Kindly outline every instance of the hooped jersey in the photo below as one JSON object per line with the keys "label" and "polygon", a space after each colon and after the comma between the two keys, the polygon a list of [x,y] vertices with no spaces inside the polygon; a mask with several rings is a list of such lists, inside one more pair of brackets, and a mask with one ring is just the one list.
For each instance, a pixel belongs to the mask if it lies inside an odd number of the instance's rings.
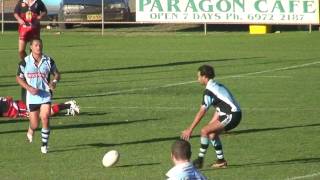
{"label": "hooped jersey", "polygon": [[240,106],[231,93],[225,86],[213,80],[209,80],[203,95],[203,100],[202,105],[208,110],[211,105],[215,107],[218,112],[220,112],[220,115],[229,114],[233,112],[237,112],[241,111]]}
{"label": "hooped jersey", "polygon": [[9,97],[0,97],[0,116],[13,118],[22,117],[27,117],[28,115],[27,107],[26,107],[25,103],[22,102],[24,101],[18,100],[19,101],[14,101],[12,97],[8,96]]}
{"label": "hooped jersey", "polygon": [[40,25],[34,22],[37,22],[37,16],[40,15],[41,12],[47,12],[47,10],[45,4],[40,0],[34,0],[33,3],[29,4],[28,4],[27,0],[19,0],[14,10],[14,13],[16,13],[26,22],[33,25],[39,26]]}
{"label": "hooped jersey", "polygon": [[27,104],[41,104],[49,102],[51,102],[51,93],[49,85],[50,79],[50,74],[53,74],[58,71],[54,61],[49,57],[44,55],[43,54],[42,58],[38,64],[36,66],[35,61],[32,55],[31,53],[30,55],[26,56],[24,60],[19,63],[18,71],[17,74],[20,78],[26,80],[27,84],[39,90],[38,94],[34,95],[32,95],[28,90],[26,98]]}

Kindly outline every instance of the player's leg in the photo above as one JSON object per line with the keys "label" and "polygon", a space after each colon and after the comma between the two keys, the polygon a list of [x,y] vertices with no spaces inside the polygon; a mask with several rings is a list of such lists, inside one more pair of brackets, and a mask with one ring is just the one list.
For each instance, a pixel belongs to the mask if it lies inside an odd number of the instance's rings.
{"label": "player's leg", "polygon": [[41,135],[42,141],[41,152],[43,153],[47,153],[48,141],[49,141],[50,129],[49,120],[51,108],[51,104],[42,104],[40,108],[40,116],[42,123]]}
{"label": "player's leg", "polygon": [[59,105],[60,104],[53,104],[51,107],[51,109],[50,116],[54,116],[55,114],[59,113],[61,109]]}
{"label": "player's leg", "polygon": [[211,165],[211,167],[216,168],[223,168],[227,167],[227,161],[225,160],[222,146],[222,143],[220,139],[219,134],[212,134],[211,136],[210,134],[211,143],[213,146],[215,150],[216,154],[216,158],[217,158],[216,162]]}
{"label": "player's leg", "polygon": [[209,124],[205,126],[201,129],[201,133],[200,142],[201,143],[200,148],[199,154],[197,159],[193,161],[194,166],[198,168],[202,168],[205,155],[209,146],[210,140],[210,134],[212,137],[212,135],[220,133],[223,129],[219,121],[219,113],[216,112],[213,117]]}
{"label": "player's leg", "polygon": [[80,107],[78,106],[76,101],[75,100],[71,100],[64,103],[64,104],[68,105],[69,104],[70,106],[68,110],[67,108],[67,114],[65,115],[70,115],[74,116],[75,114],[79,114],[80,112]]}
{"label": "player's leg", "polygon": [[23,39],[19,39],[18,45],[18,49],[19,55],[20,60],[22,60],[27,56],[26,52],[25,48],[26,50],[26,47],[27,41]]}
{"label": "player's leg", "polygon": [[[211,142],[215,149],[217,157],[217,161],[214,163],[213,163],[211,167],[216,168],[223,168],[227,167],[227,162],[224,158],[224,152],[223,154],[222,144],[219,135],[221,133],[212,133],[210,136]],[[233,113],[219,117],[219,121],[221,126],[222,126],[224,131],[228,131],[234,128],[240,123],[241,117],[241,112],[235,112]]]}
{"label": "player's leg", "polygon": [[73,100],[74,101],[70,101],[63,103],[57,104],[53,104],[51,107],[51,116],[55,115],[61,111],[64,110],[68,110],[71,115],[79,114],[80,109],[78,105],[75,104],[77,103]]}
{"label": "player's leg", "polygon": [[39,109],[34,105],[29,105],[29,111],[30,109],[29,116],[29,126],[27,134],[28,141],[31,143],[33,139],[33,136],[35,131],[38,126],[39,118]]}

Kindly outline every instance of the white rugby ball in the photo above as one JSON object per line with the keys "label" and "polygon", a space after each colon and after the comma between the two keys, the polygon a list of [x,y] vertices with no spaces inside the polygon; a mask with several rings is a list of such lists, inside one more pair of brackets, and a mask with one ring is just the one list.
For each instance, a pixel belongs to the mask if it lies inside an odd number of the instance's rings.
{"label": "white rugby ball", "polygon": [[118,152],[119,151],[113,150],[109,151],[108,151],[104,156],[102,160],[102,162],[103,166],[108,167],[110,167],[117,163],[118,159],[119,161],[119,156],[120,156]]}

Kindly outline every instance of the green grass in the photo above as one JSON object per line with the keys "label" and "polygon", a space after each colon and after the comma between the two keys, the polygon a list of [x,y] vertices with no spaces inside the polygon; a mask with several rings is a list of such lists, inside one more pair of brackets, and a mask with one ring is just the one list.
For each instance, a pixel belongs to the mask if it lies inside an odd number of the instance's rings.
{"label": "green grass", "polygon": [[[33,144],[26,143],[25,136],[29,121],[21,120],[14,121],[4,118],[0,118],[0,169],[1,179],[165,179],[164,174],[171,168],[170,155],[170,145],[191,122],[201,102],[203,87],[196,83],[189,83],[166,87],[166,85],[188,82],[196,80],[196,69],[203,64],[215,65],[217,79],[231,89],[244,110],[243,120],[237,128],[222,137],[226,157],[229,163],[229,168],[216,171],[206,167],[201,171],[210,179],[250,180],[263,179],[286,179],[299,176],[318,174],[308,179],[319,179],[320,162],[319,116],[320,64],[320,33],[295,32],[254,36],[244,33],[209,33],[206,37],[201,33],[192,32],[160,33],[108,33],[104,36],[81,33],[67,32],[57,35],[46,32],[43,37],[46,53],[54,58],[63,76],[55,93],[55,102],[61,102],[75,98],[82,108],[79,116],[72,117],[60,115],[51,119],[52,133],[50,137],[50,152],[46,155],[40,154],[40,134],[38,130]],[[17,67],[17,33],[6,32],[0,39],[0,96],[12,96],[18,99],[20,90],[15,81],[15,74]],[[104,168],[101,162],[103,154],[112,149],[120,151],[121,157],[117,165],[111,168]],[[191,140],[194,159],[198,152],[200,127],[206,123],[212,114],[212,109],[195,130]],[[206,166],[215,160],[213,147],[209,147],[205,164]]]}

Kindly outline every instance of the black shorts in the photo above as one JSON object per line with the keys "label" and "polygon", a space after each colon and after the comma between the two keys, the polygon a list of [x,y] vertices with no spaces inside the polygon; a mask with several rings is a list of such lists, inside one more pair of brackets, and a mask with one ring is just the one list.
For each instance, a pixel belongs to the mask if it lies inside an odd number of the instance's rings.
{"label": "black shorts", "polygon": [[223,115],[219,117],[219,121],[224,125],[224,129],[225,131],[229,131],[229,130],[233,129],[240,123],[242,115],[241,111],[239,112],[232,112],[231,114]]}
{"label": "black shorts", "polygon": [[[40,108],[42,104],[29,104],[29,108],[28,106],[30,112],[32,112],[40,110]],[[45,102],[47,103],[42,103],[45,104],[51,104],[51,102]]]}

